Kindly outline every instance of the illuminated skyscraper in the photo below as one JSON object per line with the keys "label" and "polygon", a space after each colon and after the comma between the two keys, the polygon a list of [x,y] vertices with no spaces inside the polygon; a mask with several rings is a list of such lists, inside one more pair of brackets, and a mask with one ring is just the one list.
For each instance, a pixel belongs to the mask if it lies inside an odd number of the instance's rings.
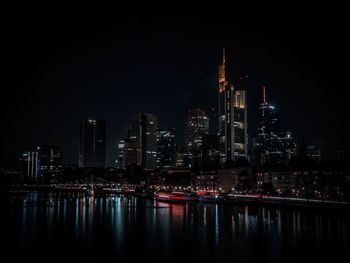
{"label": "illuminated skyscraper", "polygon": [[119,169],[125,169],[124,162],[124,152],[125,144],[124,140],[121,140],[118,145],[117,155],[116,164],[116,168]]}
{"label": "illuminated skyscraper", "polygon": [[124,140],[123,159],[123,168],[126,168],[131,165],[141,165],[141,147],[139,142],[135,139],[126,138]]}
{"label": "illuminated skyscraper", "polygon": [[27,151],[22,154],[21,163],[22,161],[22,167],[23,179],[27,180],[34,181],[40,176],[40,166],[38,156],[38,152],[34,151]]}
{"label": "illuminated skyscraper", "polygon": [[187,120],[185,124],[185,149],[189,156],[190,161],[195,159],[200,160],[202,156],[202,149],[203,135],[208,134],[209,130],[209,120],[204,111],[200,109],[193,110],[189,110],[188,113]]}
{"label": "illuminated skyscraper", "polygon": [[247,128],[248,128],[247,93],[247,86],[248,76],[244,77],[241,77],[238,83],[235,87],[234,92],[234,108],[233,106],[234,112],[234,157],[235,159],[239,157],[245,157],[248,161],[248,132]]}
{"label": "illuminated skyscraper", "polygon": [[218,133],[219,137],[220,161],[223,164],[229,161],[235,160],[238,157],[244,157],[248,159],[248,152],[247,117],[247,77],[241,78],[239,83],[236,85],[230,84],[226,75],[226,62],[225,49],[223,49],[223,54],[222,63],[219,67],[219,126]]}
{"label": "illuminated skyscraper", "polygon": [[127,128],[124,150],[124,167],[133,164],[137,165],[141,165],[145,169],[156,169],[157,163],[157,118],[155,115],[147,113],[139,113],[132,118]]}
{"label": "illuminated skyscraper", "polygon": [[157,118],[154,114],[144,113],[140,115],[140,123],[141,145],[141,157],[142,155],[141,162],[143,168],[148,169],[156,169],[157,153]]}
{"label": "illuminated skyscraper", "polygon": [[287,164],[291,157],[295,155],[296,151],[296,145],[291,135],[291,131],[283,131],[280,125],[280,120],[278,115],[278,111],[276,107],[267,102],[266,91],[266,86],[262,87],[263,98],[259,108],[260,112],[260,117],[258,129],[258,135],[257,140],[254,146],[255,151],[256,155],[256,162],[260,165],[264,163],[276,163]]}
{"label": "illuminated skyscraper", "polygon": [[202,136],[203,143],[202,150],[202,156],[203,164],[206,166],[216,166],[220,164],[219,137],[217,134],[206,134]]}
{"label": "illuminated skyscraper", "polygon": [[158,129],[157,134],[157,168],[168,168],[175,167],[176,161],[176,154],[175,133],[175,129]]}
{"label": "illuminated skyscraper", "polygon": [[106,131],[106,120],[94,120],[90,119],[81,121],[80,128],[80,144],[79,167],[106,167],[106,136],[107,138]]}
{"label": "illuminated skyscraper", "polygon": [[55,145],[43,145],[37,148],[39,161],[40,161],[40,172],[42,176],[56,176],[60,174],[63,170],[62,153],[59,146]]}

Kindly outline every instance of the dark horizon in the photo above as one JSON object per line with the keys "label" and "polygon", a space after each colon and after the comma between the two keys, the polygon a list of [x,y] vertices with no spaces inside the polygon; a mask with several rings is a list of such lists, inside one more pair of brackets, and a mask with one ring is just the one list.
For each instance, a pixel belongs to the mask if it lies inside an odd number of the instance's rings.
{"label": "dark horizon", "polygon": [[277,12],[260,12],[248,9],[227,8],[223,10],[174,9],[120,10],[110,9],[108,15],[100,16],[102,10],[85,7],[85,9],[59,7],[42,12],[33,5],[29,8],[8,7],[5,23],[5,64],[9,72],[6,77],[7,84],[3,86],[1,116],[6,123],[3,127],[3,138],[0,162],[1,166],[13,166],[22,152],[43,144],[60,145],[66,163],[78,163],[79,137],[79,124],[82,119],[90,118],[105,119],[108,123],[108,166],[114,164],[118,142],[122,137],[126,125],[131,116],[138,112],[150,112],[158,116],[159,128],[176,128],[178,142],[182,142],[186,110],[193,108],[209,109],[217,106],[218,72],[222,47],[226,46],[229,77],[233,83],[241,76],[249,75],[248,92],[249,136],[256,132],[258,105],[261,100],[261,86],[267,85],[267,100],[279,107],[283,127],[291,131],[299,143],[304,137],[307,143],[319,145],[328,158],[335,157],[337,148],[350,146],[348,116],[345,106],[349,95],[345,63],[348,57],[347,20],[345,12],[340,9],[324,7],[316,11],[305,7],[302,12],[297,7]]}

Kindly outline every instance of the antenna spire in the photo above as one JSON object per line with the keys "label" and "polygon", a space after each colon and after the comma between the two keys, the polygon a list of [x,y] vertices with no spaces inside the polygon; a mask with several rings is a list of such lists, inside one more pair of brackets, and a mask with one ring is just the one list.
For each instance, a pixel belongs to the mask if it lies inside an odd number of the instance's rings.
{"label": "antenna spire", "polygon": [[227,64],[226,63],[226,60],[225,47],[223,47],[223,65]]}

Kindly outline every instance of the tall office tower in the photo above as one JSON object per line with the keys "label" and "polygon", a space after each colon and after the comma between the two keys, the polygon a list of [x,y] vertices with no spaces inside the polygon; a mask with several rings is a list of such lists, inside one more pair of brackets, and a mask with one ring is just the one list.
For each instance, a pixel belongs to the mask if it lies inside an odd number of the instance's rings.
{"label": "tall office tower", "polygon": [[127,168],[128,166],[133,165],[141,165],[141,155],[140,122],[139,117],[140,116],[136,115],[131,118],[131,119],[127,126],[125,133],[123,156],[123,167]]}
{"label": "tall office tower", "polygon": [[94,120],[90,119],[81,121],[80,126],[80,143],[79,166],[82,167],[106,167],[106,140],[107,136],[106,127],[106,120]]}
{"label": "tall office tower", "polygon": [[219,136],[216,134],[204,134],[202,138],[203,142],[202,149],[202,160],[203,165],[208,166],[216,166],[220,164],[220,153],[219,140]]}
{"label": "tall office tower", "polygon": [[208,134],[209,128],[209,120],[206,115],[204,111],[200,109],[193,110],[189,110],[188,113],[187,120],[185,124],[185,150],[188,154],[190,160],[195,161],[193,160],[201,161],[202,153],[202,137],[204,134]]}
{"label": "tall office tower", "polygon": [[222,63],[219,67],[219,128],[218,130],[220,150],[220,163],[224,164],[228,161],[232,161],[239,157],[246,157],[247,159],[248,155],[247,112],[247,77],[241,79],[237,85],[230,84],[226,75],[226,64],[225,49],[223,49],[223,56]]}
{"label": "tall office tower", "polygon": [[123,168],[126,168],[131,165],[141,165],[141,148],[140,144],[136,140],[127,138],[124,140],[123,159]]}
{"label": "tall office tower", "polygon": [[207,116],[209,120],[209,134],[214,135],[218,135],[218,119],[219,121],[218,114],[218,108],[212,107],[206,111]]}
{"label": "tall office tower", "polygon": [[40,163],[40,172],[42,176],[56,176],[63,172],[62,152],[61,151],[59,146],[55,145],[43,145],[37,148],[39,161]]}
{"label": "tall office tower", "polygon": [[118,145],[117,155],[116,164],[116,168],[119,169],[125,169],[124,162],[124,152],[125,144],[124,140],[121,140]]}
{"label": "tall office tower", "polygon": [[248,126],[247,105],[247,86],[248,76],[244,77],[241,77],[239,82],[234,90],[234,151],[234,157],[235,159],[239,157],[245,157],[248,161],[248,129],[247,131]]}
{"label": "tall office tower", "polygon": [[147,113],[139,113],[133,117],[128,126],[127,131],[125,142],[125,149],[124,154],[125,162],[124,162],[126,166],[132,164],[142,165],[143,169],[156,169],[157,163],[157,118],[155,115]]}
{"label": "tall office tower", "polygon": [[22,170],[23,176],[25,180],[35,181],[40,175],[40,166],[38,156],[38,152],[34,151],[27,151],[22,154],[21,163],[22,161]]}
{"label": "tall office tower", "polygon": [[170,168],[175,167],[176,161],[176,152],[175,133],[175,129],[158,129],[157,134],[157,168]]}
{"label": "tall office tower", "polygon": [[258,129],[258,136],[256,142],[254,146],[257,157],[257,164],[262,164],[267,162],[272,163],[278,163],[285,164],[289,161],[291,157],[295,155],[296,151],[296,145],[291,135],[291,131],[285,131],[281,129],[277,108],[267,102],[266,93],[266,88],[265,86],[262,88],[263,98],[259,108],[260,112],[260,117]]}
{"label": "tall office tower", "polygon": [[157,162],[157,118],[154,114],[144,113],[140,115],[140,129],[141,139],[141,163],[144,169],[156,169]]}
{"label": "tall office tower", "polygon": [[265,139],[267,140],[269,139],[271,134],[275,134],[279,133],[281,129],[279,119],[278,112],[276,107],[268,103],[266,97],[266,88],[264,85],[262,88],[262,102],[260,105],[259,109],[260,113],[260,117],[258,130],[258,134],[261,139]]}
{"label": "tall office tower", "polygon": [[222,63],[219,67],[219,106],[219,125],[218,132],[219,138],[220,158],[220,162],[224,163],[228,160],[233,160],[233,150],[232,152],[233,144],[233,134],[234,130],[233,113],[233,86],[229,85],[226,75],[226,62],[225,49],[223,49],[223,54]]}

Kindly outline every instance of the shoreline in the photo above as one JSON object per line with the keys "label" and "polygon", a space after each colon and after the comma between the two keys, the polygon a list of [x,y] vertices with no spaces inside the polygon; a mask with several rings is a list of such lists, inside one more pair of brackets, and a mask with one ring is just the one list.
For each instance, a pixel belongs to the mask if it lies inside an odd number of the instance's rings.
{"label": "shoreline", "polygon": [[[180,203],[184,204],[191,203],[217,204],[230,205],[244,205],[263,206],[285,208],[310,208],[320,210],[326,210],[337,211],[342,210],[345,212],[350,213],[350,202],[327,200],[311,199],[271,196],[271,197],[235,195],[223,198],[216,198],[204,199],[198,198],[198,200],[157,200],[153,195],[149,194],[139,193],[124,191],[116,191],[100,189],[101,190],[96,190],[94,195],[98,196],[103,195],[116,195],[128,197],[136,197],[148,199],[153,199],[157,201],[169,203]],[[72,188],[59,188],[51,186],[25,186],[27,187],[11,188],[5,194],[9,196],[26,196],[27,193],[34,192],[47,192],[80,193],[84,193],[89,194],[86,189],[80,187]]]}

